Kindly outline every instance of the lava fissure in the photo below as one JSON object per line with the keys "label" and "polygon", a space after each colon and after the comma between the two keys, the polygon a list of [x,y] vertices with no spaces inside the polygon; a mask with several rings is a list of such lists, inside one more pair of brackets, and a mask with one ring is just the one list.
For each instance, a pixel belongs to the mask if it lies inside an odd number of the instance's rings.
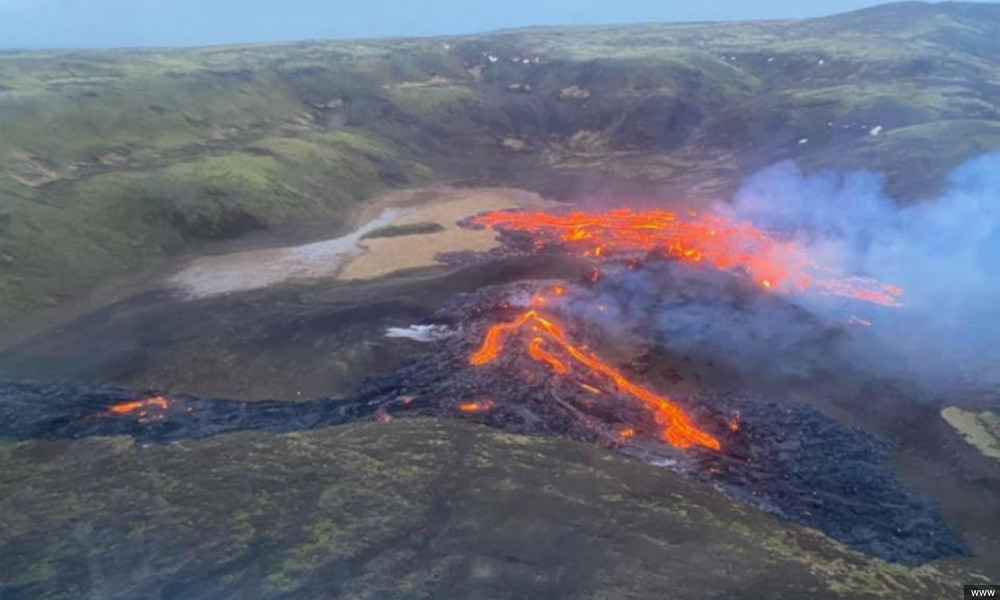
{"label": "lava fissure", "polygon": [[167,410],[169,406],[168,400],[162,396],[158,396],[142,400],[126,402],[113,405],[109,409],[112,413],[121,415],[130,414],[137,414],[149,409],[154,408],[161,410]]}
{"label": "lava fissure", "polygon": [[489,212],[473,218],[468,224],[508,232],[520,232],[534,237],[532,248],[544,248],[549,242],[580,250],[583,256],[598,259],[638,253],[664,252],[678,261],[694,265],[706,265],[722,271],[745,271],[761,289],[789,293],[813,292],[823,295],[842,297],[889,307],[900,307],[901,288],[866,277],[843,276],[813,259],[795,242],[764,231],[747,222],[734,222],[720,215],[690,211],[685,219],[673,212],[658,210],[639,212],[628,209],[619,209],[601,213]]}

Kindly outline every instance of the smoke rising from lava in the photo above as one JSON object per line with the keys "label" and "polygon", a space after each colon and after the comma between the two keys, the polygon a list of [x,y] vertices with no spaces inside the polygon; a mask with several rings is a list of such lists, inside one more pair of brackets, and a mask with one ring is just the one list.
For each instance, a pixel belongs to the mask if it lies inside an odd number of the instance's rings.
{"label": "smoke rising from lava", "polygon": [[[764,228],[790,230],[813,257],[848,272],[856,272],[898,285],[906,291],[904,310],[888,311],[859,306],[860,316],[873,322],[871,328],[852,328],[853,342],[846,347],[858,361],[887,375],[900,375],[921,382],[930,393],[942,393],[959,383],[993,386],[1000,382],[1000,169],[1000,152],[968,160],[951,174],[943,195],[903,207],[884,194],[882,177],[869,173],[802,175],[792,164],[784,163],[747,180],[730,206],[716,208]],[[794,300],[828,320],[838,313],[826,299],[802,298]]]}
{"label": "smoke rising from lava", "polygon": [[883,191],[884,177],[868,172],[804,175],[793,163],[782,163],[747,179],[732,201],[714,206],[714,212],[737,222],[750,221],[760,229],[789,238],[812,259],[839,272],[896,284],[905,291],[902,308],[889,308],[845,298],[813,294],[748,294],[735,288],[731,277],[678,264],[633,270],[606,270],[604,282],[565,301],[567,309],[605,327],[645,332],[669,350],[719,357],[742,370],[783,375],[805,375],[814,368],[838,369],[848,365],[870,375],[914,381],[930,396],[948,393],[967,386],[983,389],[1000,383],[1000,153],[974,158],[953,171],[944,194],[912,205],[900,205]]}

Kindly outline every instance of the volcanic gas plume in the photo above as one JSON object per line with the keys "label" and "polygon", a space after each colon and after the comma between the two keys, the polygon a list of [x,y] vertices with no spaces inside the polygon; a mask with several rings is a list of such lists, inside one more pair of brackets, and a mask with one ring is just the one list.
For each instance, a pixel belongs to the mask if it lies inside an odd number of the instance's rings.
{"label": "volcanic gas plume", "polygon": [[[883,176],[868,172],[825,172],[805,174],[792,163],[782,163],[749,178],[731,201],[717,203],[712,209],[732,220],[749,221],[762,228],[790,232],[795,245],[817,260],[846,272],[859,273],[889,281],[905,289],[904,309],[895,311],[867,310],[858,316],[872,322],[872,327],[855,328],[854,339],[844,354],[856,367],[879,376],[902,379],[919,385],[930,399],[969,391],[997,389],[1000,382],[1000,276],[1000,152],[971,159],[953,171],[944,189],[922,201],[903,205],[884,191]],[[827,322],[840,317],[834,313],[835,306],[806,298],[791,299]]]}

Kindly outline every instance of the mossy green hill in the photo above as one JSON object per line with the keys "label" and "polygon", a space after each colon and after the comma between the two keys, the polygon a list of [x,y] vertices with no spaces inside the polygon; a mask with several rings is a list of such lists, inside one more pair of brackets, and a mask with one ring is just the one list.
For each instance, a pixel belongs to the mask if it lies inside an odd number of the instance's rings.
{"label": "mossy green hill", "polygon": [[0,321],[73,297],[103,280],[137,270],[156,258],[208,242],[306,219],[345,220],[352,208],[380,189],[436,178],[488,177],[518,186],[524,172],[574,175],[600,173],[673,185],[702,194],[722,194],[748,172],[780,159],[795,158],[808,168],[870,168],[888,173],[890,190],[904,202],[932,194],[949,168],[971,155],[1000,147],[1000,9],[997,5],[900,3],[828,18],[803,21],[518,30],[470,37],[322,42],[189,49],[0,53]]}

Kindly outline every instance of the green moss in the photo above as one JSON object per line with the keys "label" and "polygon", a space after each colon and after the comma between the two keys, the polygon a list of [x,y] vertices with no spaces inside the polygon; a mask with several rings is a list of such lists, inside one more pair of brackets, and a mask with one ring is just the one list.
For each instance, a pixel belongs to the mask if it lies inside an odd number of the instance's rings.
{"label": "green moss", "polygon": [[389,101],[406,115],[422,123],[436,123],[448,129],[458,126],[451,121],[456,118],[464,122],[468,119],[467,112],[469,105],[475,101],[476,95],[472,89],[466,86],[448,85],[446,86],[414,87],[393,87],[388,91]]}
{"label": "green moss", "polygon": [[844,168],[863,169],[885,173],[888,177],[888,192],[904,202],[939,194],[942,189],[948,173],[969,157],[1000,148],[1000,123],[986,120],[948,120],[921,124],[885,131],[876,136],[868,135],[851,143],[848,147],[839,147],[807,157],[800,162],[809,169]]}
{"label": "green moss", "polygon": [[111,153],[150,155],[238,136],[292,117],[302,108],[269,74],[249,71],[246,78],[227,78],[218,74],[194,73],[181,78],[166,76],[163,71],[148,77],[124,78],[114,81],[100,80],[92,83],[76,82],[69,88],[46,89],[17,102],[0,104],[0,120],[4,125],[4,135],[0,140],[0,154],[15,150],[42,157],[65,168],[73,163],[93,161]]}
{"label": "green moss", "polygon": [[[833,107],[832,115],[839,120],[870,119],[874,113],[898,117],[901,112],[910,121],[926,121],[954,118],[958,116],[992,111],[992,106],[983,100],[970,95],[962,87],[942,86],[931,87],[909,82],[891,83],[875,83],[863,85],[839,86],[790,92],[794,104],[804,108],[813,107]],[[870,126],[878,125],[872,122]]]}
{"label": "green moss", "polygon": [[56,566],[49,560],[43,560],[33,564],[25,571],[12,581],[13,586],[28,586],[46,583],[52,579],[57,573]]}
{"label": "green moss", "polygon": [[[66,597],[160,597],[183,581],[207,596],[296,598],[390,596],[403,587],[416,597],[445,597],[465,585],[469,596],[492,597],[497,589],[512,589],[511,597],[656,597],[699,598],[750,585],[765,597],[893,597],[901,591],[932,598],[977,577],[972,560],[910,569],[861,556],[820,535],[731,500],[707,485],[585,445],[562,440],[518,438],[461,422],[409,419],[385,424],[370,423],[294,434],[242,433],[173,445],[139,448],[123,437],[0,445],[0,527],[4,532],[8,559],[0,567],[0,595],[11,599]],[[80,576],[81,572],[101,573],[100,581]]]}
{"label": "green moss", "polygon": [[192,242],[233,237],[251,230],[268,228],[297,218],[345,214],[356,202],[380,190],[388,183],[415,180],[429,173],[395,157],[391,147],[361,133],[339,132],[304,138],[269,137],[259,141],[254,152],[237,152],[206,156],[140,172],[110,172],[36,191],[32,200],[12,199],[7,208],[10,223],[0,235],[0,253],[11,257],[12,264],[0,268],[0,320],[77,293],[99,281],[136,270],[155,257],[176,252]]}

